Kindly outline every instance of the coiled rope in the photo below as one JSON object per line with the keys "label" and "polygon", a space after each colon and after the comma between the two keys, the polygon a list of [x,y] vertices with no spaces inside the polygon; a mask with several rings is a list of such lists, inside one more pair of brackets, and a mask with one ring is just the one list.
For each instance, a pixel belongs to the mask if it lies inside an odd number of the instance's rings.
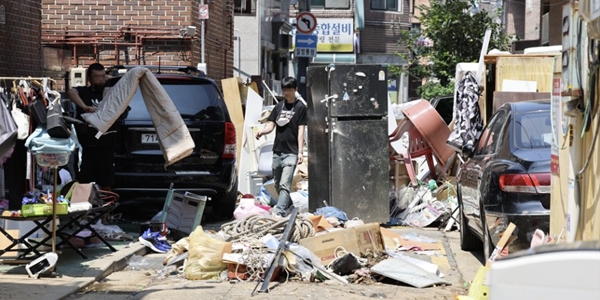
{"label": "coiled rope", "polygon": [[[269,233],[278,239],[281,239],[284,230],[289,220],[289,217],[283,218],[278,220],[274,219],[269,216],[255,215],[242,220],[237,220],[221,225],[221,231],[232,238],[231,242],[235,242],[254,239],[259,240]],[[311,237],[315,235],[315,230],[311,220],[304,216],[298,215],[296,218],[294,227],[291,234],[290,241],[296,243],[305,238]]]}

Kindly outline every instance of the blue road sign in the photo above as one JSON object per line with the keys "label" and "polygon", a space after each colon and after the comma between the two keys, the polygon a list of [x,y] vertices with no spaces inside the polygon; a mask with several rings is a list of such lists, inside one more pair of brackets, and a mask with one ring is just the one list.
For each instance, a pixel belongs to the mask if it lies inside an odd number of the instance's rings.
{"label": "blue road sign", "polygon": [[310,34],[296,34],[295,39],[295,56],[300,57],[312,57],[316,56],[316,52],[318,41],[318,36]]}

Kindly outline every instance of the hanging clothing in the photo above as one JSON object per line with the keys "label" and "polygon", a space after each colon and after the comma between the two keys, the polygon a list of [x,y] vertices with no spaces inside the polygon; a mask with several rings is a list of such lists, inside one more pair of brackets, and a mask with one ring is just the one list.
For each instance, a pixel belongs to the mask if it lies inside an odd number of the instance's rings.
{"label": "hanging clothing", "polygon": [[0,157],[3,157],[10,152],[15,145],[17,140],[18,134],[18,128],[8,108],[8,103],[5,102],[4,99],[0,98]]}
{"label": "hanging clothing", "polygon": [[154,124],[165,162],[166,167],[192,154],[195,144],[186,125],[171,99],[158,80],[149,69],[141,67],[135,67],[127,72],[110,90],[99,104],[95,112],[82,114],[83,119],[102,133],[106,133],[115,122],[125,112],[139,86],[145,104]]}
{"label": "hanging clothing", "polygon": [[456,114],[454,130],[451,133],[446,143],[457,151],[467,153],[473,151],[474,145],[480,136],[483,130],[483,122],[478,101],[481,94],[478,83],[473,73],[468,70],[462,80],[458,83],[455,114]]}

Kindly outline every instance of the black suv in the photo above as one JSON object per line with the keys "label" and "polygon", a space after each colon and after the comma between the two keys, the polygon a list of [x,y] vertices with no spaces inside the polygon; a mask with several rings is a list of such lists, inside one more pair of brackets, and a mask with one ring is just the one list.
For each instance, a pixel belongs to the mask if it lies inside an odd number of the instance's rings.
{"label": "black suv", "polygon": [[[118,129],[117,145],[115,149],[115,183],[113,189],[119,193],[133,192],[137,195],[162,194],[167,191],[172,183],[176,189],[208,196],[212,199],[206,204],[213,207],[213,212],[222,217],[231,217],[237,200],[238,186],[235,165],[236,157],[236,133],[220,90],[214,81],[205,77],[195,67],[171,68],[162,66],[154,74],[169,95],[187,125],[196,147],[191,155],[165,169],[164,160],[151,119],[139,89],[130,103],[130,110],[123,120],[117,121]],[[113,87],[123,75],[117,75],[108,80],[107,87]],[[113,72],[119,69],[129,69],[135,66],[121,66],[113,68]],[[156,66],[147,68],[155,72]],[[163,70],[174,72],[164,74]]]}

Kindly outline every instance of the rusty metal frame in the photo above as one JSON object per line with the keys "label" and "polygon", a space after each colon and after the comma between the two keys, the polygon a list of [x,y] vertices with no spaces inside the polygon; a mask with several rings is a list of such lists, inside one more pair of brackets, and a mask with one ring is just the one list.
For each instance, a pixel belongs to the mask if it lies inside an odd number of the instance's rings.
{"label": "rusty metal frame", "polygon": [[73,46],[73,65],[77,65],[77,47],[83,45],[92,46],[94,49],[94,58],[98,61],[98,47],[106,45],[114,45],[115,55],[115,65],[118,65],[118,50],[119,46],[131,46],[135,47],[136,62],[140,65],[140,59],[139,50],[143,48],[145,40],[176,40],[189,41],[196,40],[197,36],[191,36],[179,37],[179,28],[173,27],[156,27],[132,26],[123,26],[116,30],[71,30],[67,27],[63,30],[46,30],[42,31],[42,45],[53,46]]}

